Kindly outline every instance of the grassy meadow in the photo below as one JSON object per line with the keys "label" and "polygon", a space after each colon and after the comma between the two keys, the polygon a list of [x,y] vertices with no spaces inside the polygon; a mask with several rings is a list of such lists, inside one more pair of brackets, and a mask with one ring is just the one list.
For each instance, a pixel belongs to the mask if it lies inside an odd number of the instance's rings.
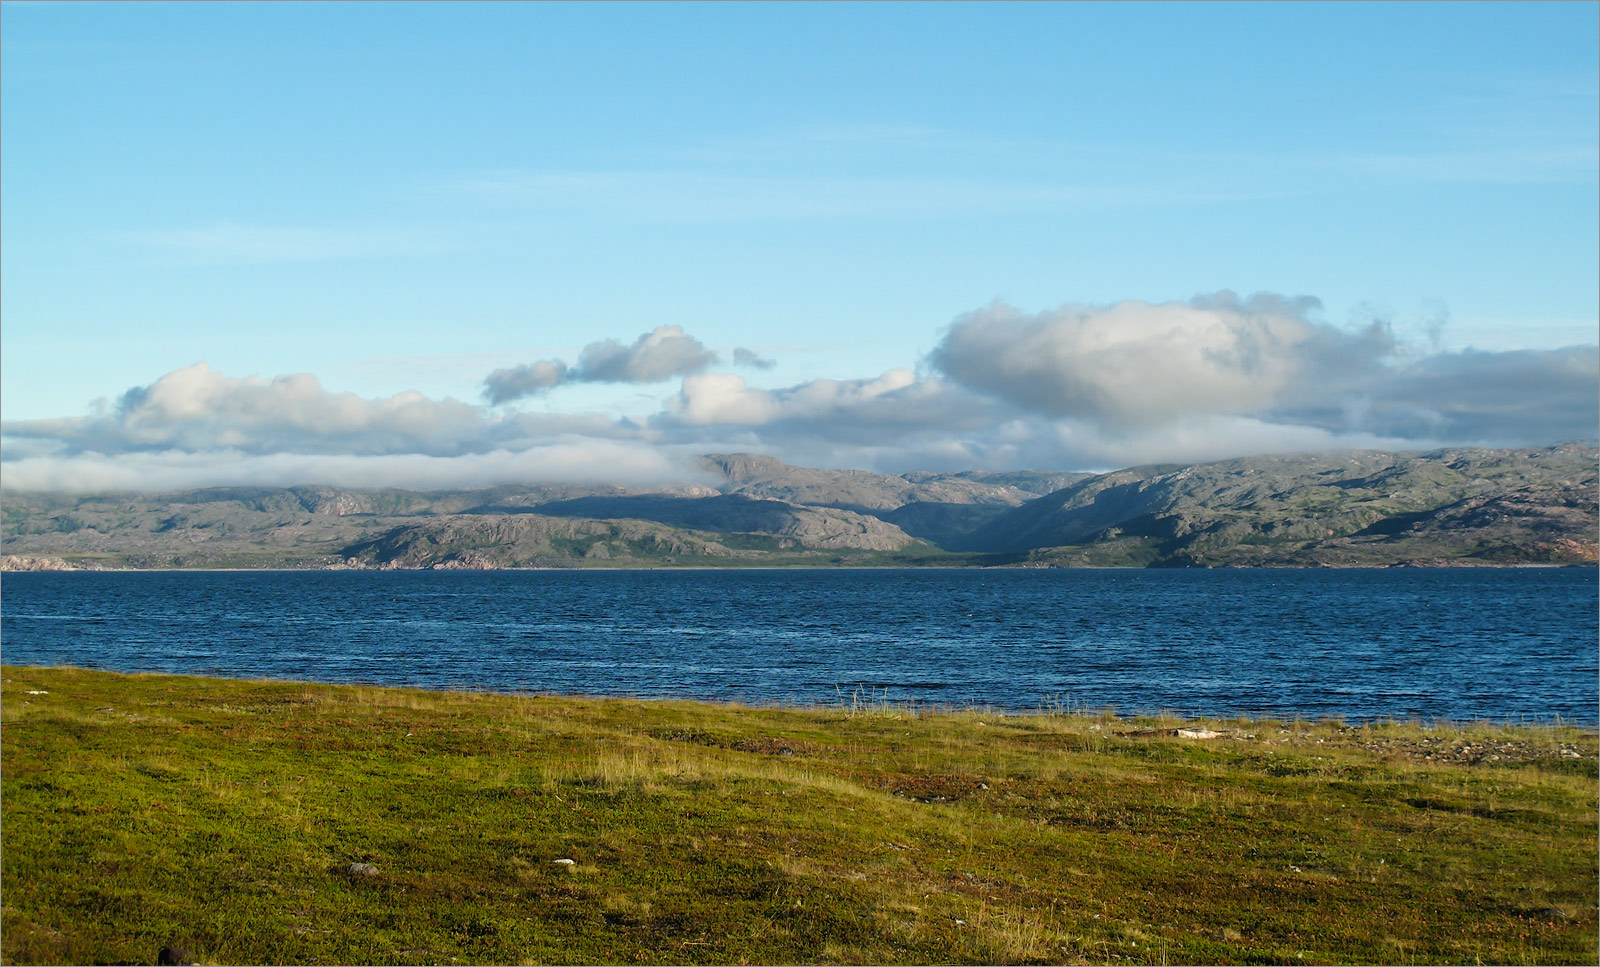
{"label": "grassy meadow", "polygon": [[[1595,963],[1597,950],[1597,736],[1566,727],[1132,719],[1046,710],[1027,716],[872,705],[795,709],[634,700],[448,693],[5,666],[0,709],[1,955],[6,963],[154,963],[163,945],[180,947],[199,963]],[[1223,733],[1188,738],[1178,726]]]}

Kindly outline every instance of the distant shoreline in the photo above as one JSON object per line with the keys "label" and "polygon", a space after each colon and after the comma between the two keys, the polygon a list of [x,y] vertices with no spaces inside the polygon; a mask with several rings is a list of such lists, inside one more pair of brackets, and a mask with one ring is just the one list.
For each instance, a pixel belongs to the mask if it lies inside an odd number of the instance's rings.
{"label": "distant shoreline", "polygon": [[0,568],[0,573],[280,573],[335,572],[378,573],[503,572],[635,572],[660,571],[808,571],[992,570],[1067,571],[1263,570],[1282,571],[1319,570],[1596,569],[1600,562],[1498,562],[1475,559],[1446,559],[1427,561],[1406,561],[1378,564],[1324,564],[1200,565],[1180,567],[1146,566],[1030,564],[933,564],[911,565],[852,564],[786,564],[709,566],[705,565],[480,567],[357,567],[335,566],[305,567],[160,567],[86,566],[64,562],[66,566],[15,566],[8,562]]}
{"label": "distant shoreline", "polygon": [[335,689],[375,689],[390,693],[418,692],[438,696],[485,696],[610,704],[640,702],[654,707],[678,704],[730,711],[778,711],[821,713],[866,708],[916,715],[959,715],[978,712],[996,717],[1023,718],[1045,715],[1086,718],[1109,717],[1130,723],[1159,719],[1173,728],[1207,727],[1222,724],[1247,724],[1252,727],[1292,722],[1353,724],[1358,727],[1387,723],[1413,725],[1422,729],[1461,728],[1472,725],[1525,730],[1573,729],[1591,735],[1600,735],[1600,722],[1566,718],[1452,718],[1419,716],[1365,716],[1334,712],[1325,714],[1280,713],[1187,714],[1167,709],[1128,707],[1075,708],[1069,711],[1049,711],[1042,706],[1016,707],[977,703],[942,703],[901,698],[879,700],[875,691],[869,698],[863,690],[844,691],[840,700],[833,702],[736,699],[573,691],[528,690],[417,685],[311,678],[125,669],[64,664],[34,664],[7,662],[0,665],[6,684],[14,684],[12,676],[38,675],[105,676],[114,679],[158,679],[280,686],[302,686]]}

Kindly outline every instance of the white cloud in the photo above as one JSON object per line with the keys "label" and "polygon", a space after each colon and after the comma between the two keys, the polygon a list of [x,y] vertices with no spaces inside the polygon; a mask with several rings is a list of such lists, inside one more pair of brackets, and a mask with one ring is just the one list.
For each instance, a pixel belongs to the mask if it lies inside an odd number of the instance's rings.
{"label": "white cloud", "polygon": [[1246,300],[1222,293],[1190,302],[1154,304],[1132,301],[1099,307],[1067,307],[1030,316],[1000,303],[958,318],[929,357],[932,364],[958,382],[1031,411],[1128,427],[1153,426],[1195,413],[1242,414],[1261,412],[1300,392],[1307,380],[1336,381],[1375,365],[1393,346],[1383,326],[1352,334],[1309,319],[1316,302],[1258,295]]}
{"label": "white cloud", "polygon": [[257,377],[233,378],[216,372],[203,362],[167,374],[148,386],[131,390],[122,397],[115,412],[102,419],[86,421],[86,436],[121,440],[128,449],[203,449],[221,446],[252,452],[270,452],[313,444],[315,450],[354,453],[417,452],[447,454],[472,449],[484,423],[480,409],[451,399],[434,401],[413,390],[384,399],[365,399],[350,393],[327,392],[311,374],[293,374],[264,380]]}
{"label": "white cloud", "polygon": [[991,418],[990,406],[960,389],[938,381],[919,380],[910,369],[892,369],[875,378],[847,380],[819,379],[788,387],[770,390],[751,387],[741,375],[713,373],[684,378],[679,395],[669,400],[654,425],[663,427],[772,426],[779,433],[813,433],[834,437],[921,432],[957,432]]}
{"label": "white cloud", "polygon": [[675,419],[688,425],[703,426],[716,424],[737,426],[760,425],[772,422],[781,411],[781,406],[774,394],[768,391],[750,388],[743,377],[732,374],[712,373],[684,378],[679,395],[668,403],[667,412]]}

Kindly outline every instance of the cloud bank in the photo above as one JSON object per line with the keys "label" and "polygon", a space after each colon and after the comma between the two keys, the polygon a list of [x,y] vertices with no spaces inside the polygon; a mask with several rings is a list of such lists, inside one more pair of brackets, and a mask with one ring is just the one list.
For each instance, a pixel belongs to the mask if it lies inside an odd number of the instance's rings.
{"label": "cloud bank", "polygon": [[538,444],[519,450],[502,449],[453,457],[407,454],[366,456],[297,453],[255,454],[219,449],[200,451],[157,451],[111,454],[85,452],[67,456],[31,456],[5,462],[4,485],[7,490],[87,492],[160,491],[216,486],[292,486],[317,483],[356,488],[444,489],[538,482],[568,482],[647,486],[698,480],[700,476],[690,453],[587,438]]}
{"label": "cloud bank", "polygon": [[1350,331],[1316,320],[1317,300],[1260,294],[1245,299],[1223,292],[1180,303],[1124,302],[1102,307],[1070,307],[1029,315],[999,303],[956,319],[927,359],[932,367],[957,383],[1036,415],[1135,434],[1207,418],[1248,417],[1266,424],[1419,441],[1500,443],[1595,436],[1600,404],[1600,351],[1591,346],[1542,351],[1406,354],[1383,321]]}
{"label": "cloud bank", "polygon": [[614,438],[628,431],[603,417],[581,414],[510,414],[494,419],[482,408],[452,399],[435,400],[413,391],[375,400],[328,390],[311,374],[236,378],[216,372],[202,362],[166,374],[150,385],[126,390],[108,413],[89,417],[32,421],[4,425],[7,442],[29,454],[43,443],[56,452],[118,454],[148,452],[202,452],[223,450],[254,455],[285,453],[366,456],[404,454],[450,457],[524,445],[562,435]]}
{"label": "cloud bank", "polygon": [[[1528,445],[1596,437],[1600,410],[1600,348],[1589,345],[1549,351],[1422,353],[1400,344],[1383,322],[1348,330],[1320,321],[1315,299],[1221,293],[1181,302],[1070,306],[1032,314],[999,303],[956,317],[918,368],[898,368],[873,376],[763,386],[717,368],[721,359],[680,327],[662,326],[626,344],[611,338],[588,343],[572,365],[555,359],[494,371],[484,381],[487,406],[409,392],[375,399],[327,389],[313,376],[233,377],[197,363],[125,392],[103,412],[83,417],[8,423],[0,428],[6,489],[153,489],[227,483],[328,483],[355,486],[445,487],[541,480],[684,483],[697,478],[693,453],[753,449],[806,465],[902,471],[916,469],[1091,469],[1345,447],[1415,449],[1457,444]],[[657,411],[619,420],[594,413],[521,412],[505,403],[570,382],[633,384],[682,381]],[[761,370],[770,362],[742,347],[732,352],[732,365]]]}

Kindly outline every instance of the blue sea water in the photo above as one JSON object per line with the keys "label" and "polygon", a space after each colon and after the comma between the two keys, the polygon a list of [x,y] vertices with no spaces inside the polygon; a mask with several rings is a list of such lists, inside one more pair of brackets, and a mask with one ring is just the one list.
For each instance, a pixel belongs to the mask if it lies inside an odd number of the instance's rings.
{"label": "blue sea water", "polygon": [[904,570],[10,573],[0,589],[0,655],[6,663],[448,688],[819,704],[864,700],[1034,710],[1043,706],[1216,715],[1571,721],[1594,725],[1600,700],[1600,603],[1594,569],[1328,570]]}

